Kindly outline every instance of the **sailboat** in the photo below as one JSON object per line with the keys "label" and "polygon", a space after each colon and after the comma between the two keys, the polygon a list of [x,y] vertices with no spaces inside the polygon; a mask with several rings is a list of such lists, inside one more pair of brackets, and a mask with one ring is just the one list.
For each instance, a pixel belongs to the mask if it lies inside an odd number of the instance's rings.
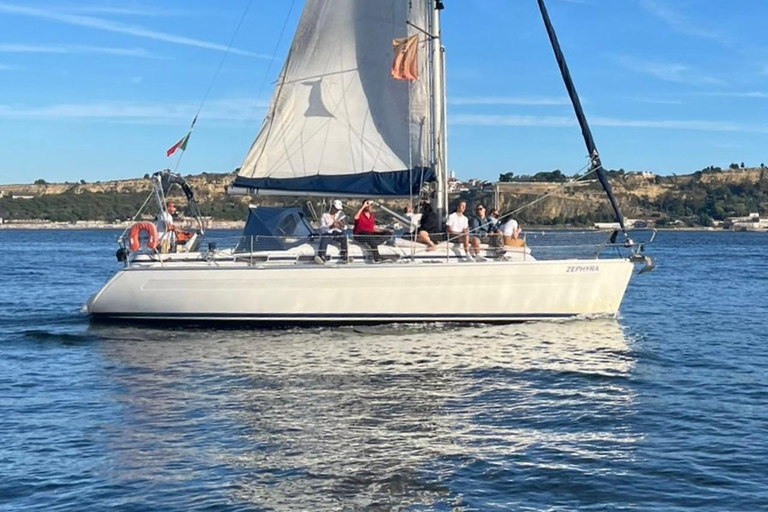
{"label": "sailboat", "polygon": [[[632,241],[605,173],[543,0],[537,0],[590,155],[590,167],[604,188],[621,228],[589,255],[543,259],[530,247],[509,247],[505,252],[483,244],[484,257],[469,260],[456,239],[441,242],[434,251],[411,239],[396,236],[378,249],[383,262],[368,259],[365,246],[350,238],[347,255],[331,243],[328,265],[314,263],[321,237],[300,209],[251,205],[243,235],[229,248],[209,240],[206,248],[201,230],[181,249],[161,253],[155,244],[139,244],[137,238],[121,238],[120,260],[125,264],[86,304],[92,318],[174,321],[222,321],[300,324],[419,322],[506,322],[617,315],[637,261],[649,261],[642,253],[643,246]],[[262,126],[228,192],[253,196],[324,197],[348,200],[405,198],[429,201],[443,220],[448,208],[445,76],[445,56],[440,25],[443,0],[307,0]],[[153,177],[155,204],[164,212],[164,182],[176,180],[192,202],[195,197],[180,177],[162,173]],[[614,257],[603,258],[608,248]]]}

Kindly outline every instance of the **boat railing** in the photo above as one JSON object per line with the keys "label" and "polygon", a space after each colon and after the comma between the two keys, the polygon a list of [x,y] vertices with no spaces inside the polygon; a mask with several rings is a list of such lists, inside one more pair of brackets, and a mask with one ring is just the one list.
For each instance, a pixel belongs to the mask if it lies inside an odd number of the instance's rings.
{"label": "boat railing", "polygon": [[[126,264],[155,262],[166,263],[180,261],[206,261],[213,263],[227,261],[259,265],[266,263],[295,263],[316,261],[315,256],[325,256],[338,261],[345,241],[348,248],[348,260],[367,261],[454,261],[458,258],[466,259],[461,237],[439,237],[436,249],[432,249],[408,236],[384,234],[364,236],[356,236],[349,234],[323,237],[317,234],[306,236],[264,236],[256,235],[238,236],[210,233],[196,244],[194,251],[189,251],[182,245],[178,245],[171,251],[150,250],[144,247],[128,256]],[[655,239],[655,230],[646,230],[648,235],[641,235],[639,230],[631,231],[632,237],[637,239],[629,244],[603,231],[536,230],[523,232],[517,246],[504,246],[499,239],[482,239],[481,254],[486,259],[508,260],[512,258],[523,261],[529,259],[542,260],[616,258],[626,258],[639,251]],[[321,244],[328,246],[324,254],[320,252]]]}

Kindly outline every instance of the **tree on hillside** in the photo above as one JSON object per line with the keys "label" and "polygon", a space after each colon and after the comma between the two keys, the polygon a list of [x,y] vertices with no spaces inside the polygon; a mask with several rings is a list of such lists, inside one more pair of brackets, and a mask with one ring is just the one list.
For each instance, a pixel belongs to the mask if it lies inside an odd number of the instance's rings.
{"label": "tree on hillside", "polygon": [[46,180],[42,179],[38,179],[34,181],[34,185],[47,185],[47,184]]}
{"label": "tree on hillside", "polygon": [[739,169],[739,165],[736,163],[731,163],[729,167],[731,170],[735,170]]}
{"label": "tree on hillside", "polygon": [[743,162],[741,162],[741,169],[745,169],[745,163]]}

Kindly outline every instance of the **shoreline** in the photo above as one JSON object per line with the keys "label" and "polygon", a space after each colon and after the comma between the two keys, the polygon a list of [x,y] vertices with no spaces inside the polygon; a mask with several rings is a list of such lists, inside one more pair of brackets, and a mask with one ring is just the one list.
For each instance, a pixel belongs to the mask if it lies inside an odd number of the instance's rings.
{"label": "shoreline", "polygon": [[[124,230],[131,226],[131,222],[119,223],[107,223],[95,221],[84,221],[75,223],[37,222],[33,223],[10,223],[0,224],[0,230],[6,230],[10,231],[17,230]],[[610,233],[610,230],[599,230],[592,228],[584,227],[532,226],[528,226],[523,230],[532,231],[576,231],[580,232],[589,231]],[[740,231],[719,228],[699,227],[679,227],[677,228],[654,228],[660,232],[738,232]],[[206,230],[225,230],[244,229],[245,221],[215,221],[206,226]],[[761,233],[765,231],[753,231]]]}
{"label": "shoreline", "polygon": [[[132,222],[116,223],[111,223],[82,221],[75,223],[40,222],[30,223],[8,223],[0,224],[0,230],[106,230],[125,230],[131,226]],[[214,221],[205,226],[207,230],[244,229],[245,221]],[[193,226],[179,226],[183,228],[190,228]]]}

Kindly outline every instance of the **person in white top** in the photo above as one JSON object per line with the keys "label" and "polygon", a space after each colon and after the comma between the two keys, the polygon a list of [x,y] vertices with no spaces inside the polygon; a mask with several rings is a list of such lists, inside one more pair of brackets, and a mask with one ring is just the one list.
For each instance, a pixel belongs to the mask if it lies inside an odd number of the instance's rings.
{"label": "person in white top", "polygon": [[[461,241],[468,258],[476,257],[480,258],[479,252],[480,240],[476,237],[469,235],[469,223],[468,219],[464,214],[466,207],[466,202],[462,200],[458,203],[454,212],[449,215],[445,225],[450,239]],[[472,252],[470,252],[470,244],[472,247]]]}
{"label": "person in white top", "polygon": [[504,244],[512,246],[520,245],[519,236],[520,232],[520,228],[518,222],[513,219],[509,219],[501,226],[501,230],[503,235],[504,240]]}
{"label": "person in white top", "polygon": [[332,202],[331,211],[322,215],[320,223],[320,230],[321,234],[320,243],[317,254],[314,259],[319,264],[325,264],[330,258],[326,255],[328,244],[332,241],[339,243],[340,247],[340,255],[342,262],[347,262],[348,244],[344,231],[347,227],[345,220],[346,216],[343,211],[343,205],[341,201],[337,199]]}
{"label": "person in white top", "polygon": [[422,218],[422,213],[414,213],[414,208],[409,204],[404,211],[404,216],[410,220],[409,226],[407,226],[409,234],[416,234]]}
{"label": "person in white top", "polygon": [[166,204],[166,211],[162,211],[156,216],[155,223],[158,234],[159,246],[161,248],[161,252],[168,252],[175,246],[175,238],[174,215],[176,211],[175,204],[169,200]]}

